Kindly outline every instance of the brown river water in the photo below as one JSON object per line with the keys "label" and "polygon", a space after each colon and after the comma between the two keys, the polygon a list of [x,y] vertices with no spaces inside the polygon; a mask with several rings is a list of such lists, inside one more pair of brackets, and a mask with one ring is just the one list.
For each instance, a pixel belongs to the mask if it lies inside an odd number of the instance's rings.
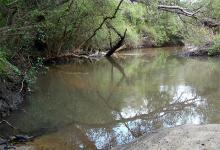
{"label": "brown river water", "polygon": [[119,53],[117,58],[107,59],[103,59],[97,62],[85,64],[73,64],[50,66],[47,72],[41,74],[33,88],[35,92],[28,96],[27,101],[24,105],[21,110],[14,113],[7,120],[20,130],[16,131],[1,125],[0,130],[3,135],[23,134],[39,136],[34,141],[28,144],[33,145],[40,150],[61,150],[84,149],[107,149],[113,146],[122,145],[130,142],[141,136],[149,134],[156,129],[173,127],[186,124],[201,124],[220,123],[220,60],[215,58],[197,59],[184,58],[171,56],[171,54],[181,49],[179,48],[168,48],[164,49],[146,49]]}

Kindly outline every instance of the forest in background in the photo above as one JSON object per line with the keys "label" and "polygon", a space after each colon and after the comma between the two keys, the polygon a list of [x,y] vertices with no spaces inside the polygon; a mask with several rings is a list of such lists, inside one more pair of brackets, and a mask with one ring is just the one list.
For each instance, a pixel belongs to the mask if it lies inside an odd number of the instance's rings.
{"label": "forest in background", "polygon": [[[182,59],[182,56],[220,56],[220,0],[113,0],[0,0],[0,121],[0,125],[8,127],[15,131],[18,126],[9,120],[11,112],[25,108],[20,105],[27,97],[39,92],[40,97],[31,100],[32,105],[29,112],[24,110],[26,114],[37,114],[34,121],[24,115],[14,112],[20,116],[15,119],[21,120],[21,127],[25,123],[31,126],[43,123],[42,116],[47,120],[51,117],[53,121],[46,125],[52,129],[59,125],[55,123],[64,124],[65,112],[78,110],[73,108],[73,97],[83,102],[76,107],[80,110],[88,110],[90,115],[97,117],[96,114],[103,115],[101,111],[97,114],[97,110],[107,110],[99,100],[105,102],[115,96],[111,99],[120,99],[120,95],[124,94],[119,87],[123,87],[131,96],[143,92],[149,100],[153,115],[158,115],[166,108],[171,109],[186,106],[184,102],[169,105],[173,95],[160,90],[166,80],[172,88],[174,82],[181,77],[181,83],[185,74],[184,84],[193,85],[199,94],[214,101],[213,106],[217,106],[215,99],[218,95],[218,62],[208,58],[208,63],[202,61],[198,63],[192,59]],[[110,56],[119,50],[129,51],[133,49],[150,48],[157,48],[164,47],[162,52],[150,57],[143,55],[146,59],[142,61],[135,60],[122,63],[128,69],[126,70]],[[3,140],[9,143],[19,143],[20,138],[29,142],[33,137],[21,135],[13,139],[0,136],[0,147]],[[43,85],[40,90],[36,88],[37,78],[45,69],[48,77],[42,80]],[[76,61],[75,66],[79,72],[69,71],[75,67],[66,68],[64,64],[52,66],[47,71],[47,66],[54,64],[72,63]],[[83,67],[91,67],[90,73],[84,70],[83,74],[89,77],[66,80],[75,73],[81,78]],[[164,51],[171,51],[173,46],[176,52],[174,59],[168,61],[168,55]],[[80,88],[87,86],[91,80],[91,95],[87,92],[83,98],[84,91]],[[121,100],[115,102],[116,109],[109,108],[120,114]],[[52,71],[54,66],[61,72],[67,70],[66,75],[61,76]],[[180,54],[176,51],[183,47],[190,53]],[[114,88],[112,83],[122,75],[122,78]],[[167,104],[158,111],[152,109],[159,107],[162,104]],[[104,57],[108,57],[101,63],[94,63]],[[112,117],[112,112],[108,111],[107,120]],[[84,117],[85,121],[89,121],[93,117]],[[56,114],[63,115],[60,121]],[[54,93],[50,101],[46,98]],[[54,99],[57,99],[58,105],[54,105]],[[131,86],[128,82],[133,82],[135,86]],[[66,110],[60,109],[60,103]],[[141,96],[133,99],[142,100]],[[153,52],[157,49],[146,49]],[[110,89],[103,86],[109,84]],[[51,113],[50,105],[55,113]],[[151,57],[156,60],[151,63]],[[124,79],[127,84],[121,84]],[[96,83],[101,83],[99,89]],[[106,100],[104,96],[110,94]],[[189,101],[196,100],[196,96]],[[94,97],[93,102],[89,97]],[[78,117],[83,118],[81,113]],[[158,98],[164,102],[157,101]],[[83,100],[88,101],[86,105]],[[100,91],[104,92],[103,97]],[[175,116],[170,117],[175,120]],[[110,64],[105,65],[106,61]],[[119,92],[118,96],[115,91]]]}
{"label": "forest in background", "polygon": [[105,52],[110,56],[118,49],[125,49],[155,47],[176,46],[190,45],[199,46],[209,44],[208,51],[209,55],[219,54],[220,48],[220,37],[219,33],[220,19],[220,4],[218,0],[198,0],[194,1],[176,0],[158,0],[154,1],[148,0],[54,0],[0,0],[0,75],[1,91],[5,90],[4,83],[10,83],[6,89],[10,89],[21,94],[27,85],[35,82],[38,69],[45,65],[45,60],[67,56],[73,56],[79,58],[88,58],[88,56],[97,52]]}
{"label": "forest in background", "polygon": [[[33,67],[40,64],[43,58],[48,58],[68,53],[93,53],[96,51],[104,51],[108,49],[117,42],[126,29],[127,31],[124,43],[126,48],[152,47],[173,46],[186,44],[199,45],[212,41],[217,41],[215,46],[209,51],[214,54],[219,48],[218,41],[220,41],[218,29],[220,17],[220,3],[216,0],[199,0],[190,2],[179,0],[159,0],[155,1],[145,0],[92,0],[37,0],[0,0],[0,55],[1,63],[0,71],[4,72],[5,68],[11,67],[17,72],[23,68],[28,68],[22,72],[26,72]],[[180,9],[161,8],[160,6],[179,6]],[[4,63],[6,60],[20,69],[13,67],[8,63]],[[190,12],[190,14],[185,13]]]}

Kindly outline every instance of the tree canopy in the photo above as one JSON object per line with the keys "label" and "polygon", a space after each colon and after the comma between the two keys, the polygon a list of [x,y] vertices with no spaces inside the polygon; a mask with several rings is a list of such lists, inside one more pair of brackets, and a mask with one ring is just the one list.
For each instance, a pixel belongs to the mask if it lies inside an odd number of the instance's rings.
{"label": "tree canopy", "polygon": [[[92,53],[96,51],[105,51],[113,47],[118,44],[117,48],[124,45],[127,48],[150,47],[181,45],[188,43],[197,45],[212,41],[218,40],[219,29],[220,21],[220,9],[218,0],[199,0],[190,2],[178,0],[159,0],[155,1],[143,0],[92,0],[84,0],[80,1],[76,0],[15,0],[0,0],[0,45],[1,51],[7,54],[3,56],[24,57],[26,61],[30,56],[43,58],[58,56],[69,53]],[[213,48],[218,50],[218,44]],[[122,37],[126,30],[125,38]]]}

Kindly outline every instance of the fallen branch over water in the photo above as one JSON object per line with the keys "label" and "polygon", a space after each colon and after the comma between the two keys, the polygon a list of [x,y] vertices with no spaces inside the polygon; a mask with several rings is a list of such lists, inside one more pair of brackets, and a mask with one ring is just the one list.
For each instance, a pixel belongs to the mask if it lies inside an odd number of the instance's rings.
{"label": "fallen branch over water", "polygon": [[122,46],[126,36],[127,30],[128,29],[125,30],[123,35],[119,34],[118,35],[120,36],[120,40],[109,50],[108,51],[106,55],[104,56],[109,57],[112,55],[114,54],[112,53],[114,53]]}
{"label": "fallen branch over water", "polygon": [[194,12],[191,12],[182,7],[178,6],[174,6],[164,5],[158,5],[158,9],[161,10],[170,12],[179,14],[187,16],[192,17],[194,16],[195,18],[195,14],[199,12],[198,11]]}
{"label": "fallen branch over water", "polygon": [[96,59],[97,59],[101,58],[105,56],[106,57],[111,57],[116,51],[121,49],[123,48],[123,44],[126,36],[127,30],[127,29],[125,30],[123,35],[122,35],[118,32],[117,31],[115,28],[113,28],[120,38],[118,42],[112,47],[105,52],[99,52],[91,55],[79,54],[72,53],[62,54],[57,56],[45,58],[44,62],[47,64],[54,63],[56,63],[60,61],[65,62],[70,60],[74,58],[89,60],[89,62],[92,62],[90,63],[94,62],[91,60]]}
{"label": "fallen branch over water", "polygon": [[200,21],[203,25],[208,27],[211,28],[215,28],[220,26],[220,21],[219,21],[215,19],[206,17],[202,17],[198,15],[197,14],[202,10],[199,10],[203,7],[201,7],[195,11],[191,11],[185,8],[178,6],[161,5],[158,5],[158,9],[162,11],[165,11],[173,13],[180,15],[181,15],[194,18]]}

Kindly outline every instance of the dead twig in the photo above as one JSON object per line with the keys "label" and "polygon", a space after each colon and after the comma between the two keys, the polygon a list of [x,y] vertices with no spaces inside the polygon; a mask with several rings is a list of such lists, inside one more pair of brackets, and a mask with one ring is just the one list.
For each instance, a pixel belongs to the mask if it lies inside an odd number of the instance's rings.
{"label": "dead twig", "polygon": [[20,88],[19,92],[20,94],[23,90],[24,85],[25,77],[24,77],[21,83],[21,88]]}
{"label": "dead twig", "polygon": [[2,120],[1,122],[0,120],[0,124],[3,124],[4,123],[11,127],[12,129],[17,130],[17,128],[15,127],[10,123],[6,120]]}

